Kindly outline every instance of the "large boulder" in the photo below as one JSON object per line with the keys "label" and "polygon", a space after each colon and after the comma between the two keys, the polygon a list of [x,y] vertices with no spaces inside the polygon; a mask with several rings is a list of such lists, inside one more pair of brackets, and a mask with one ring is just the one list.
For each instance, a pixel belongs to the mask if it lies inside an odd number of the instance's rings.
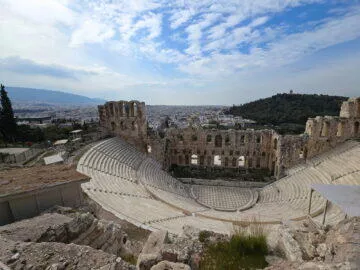
{"label": "large boulder", "polygon": [[149,235],[148,239],[144,245],[142,251],[138,257],[137,264],[137,268],[141,270],[150,270],[152,266],[156,264],[162,260],[161,251],[163,248],[168,236],[167,231],[154,231]]}
{"label": "large boulder", "polygon": [[298,243],[294,238],[290,230],[287,226],[282,225],[275,228],[268,233],[267,238],[267,243],[270,253],[283,256],[290,261],[303,261],[301,248]]}

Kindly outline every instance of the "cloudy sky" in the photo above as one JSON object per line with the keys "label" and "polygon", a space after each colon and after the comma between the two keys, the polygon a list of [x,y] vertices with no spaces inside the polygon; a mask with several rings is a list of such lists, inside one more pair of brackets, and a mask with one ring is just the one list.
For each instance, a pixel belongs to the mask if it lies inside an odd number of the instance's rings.
{"label": "cloudy sky", "polygon": [[350,0],[171,0],[0,0],[0,81],[6,85],[58,90],[111,100],[126,99],[138,99],[150,104],[238,104],[292,89],[296,92],[334,94],[352,96],[360,95],[360,0]]}

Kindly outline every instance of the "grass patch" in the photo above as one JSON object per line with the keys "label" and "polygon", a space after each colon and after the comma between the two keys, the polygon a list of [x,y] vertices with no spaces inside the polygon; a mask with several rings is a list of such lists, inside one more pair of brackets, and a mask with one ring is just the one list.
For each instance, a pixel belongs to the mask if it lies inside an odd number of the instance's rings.
{"label": "grass patch", "polygon": [[200,231],[199,234],[199,238],[198,236],[199,241],[203,243],[207,241],[210,236],[210,232],[208,231]]}
{"label": "grass patch", "polygon": [[136,265],[137,263],[137,257],[132,254],[124,254],[126,255],[122,255],[121,258],[125,261],[133,265]]}
{"label": "grass patch", "polygon": [[200,265],[200,269],[222,269],[226,270],[239,269],[261,269],[267,266],[267,263],[265,257],[268,253],[265,234],[261,232],[247,234],[243,231],[237,230],[229,241],[225,241],[214,243],[206,243],[205,250]]}

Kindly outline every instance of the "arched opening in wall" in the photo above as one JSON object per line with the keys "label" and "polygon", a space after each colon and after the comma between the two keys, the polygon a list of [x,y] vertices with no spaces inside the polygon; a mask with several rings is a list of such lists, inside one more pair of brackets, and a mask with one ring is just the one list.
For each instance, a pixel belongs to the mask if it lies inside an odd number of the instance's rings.
{"label": "arched opening in wall", "polygon": [[189,155],[185,155],[185,164],[188,165],[189,165],[190,162]]}
{"label": "arched opening in wall", "polygon": [[126,126],[124,122],[122,120],[120,123],[121,130],[125,130],[126,128]]}
{"label": "arched opening in wall", "polygon": [[191,156],[191,165],[198,165],[198,155],[194,154],[192,155]]}
{"label": "arched opening in wall", "polygon": [[273,149],[276,150],[277,148],[278,140],[276,137],[273,142]]}
{"label": "arched opening in wall", "polygon": [[221,166],[221,156],[219,155],[215,155],[214,158],[214,165],[217,166]]}
{"label": "arched opening in wall", "polygon": [[133,103],[133,116],[136,117],[138,113],[138,108],[137,103]]}
{"label": "arched opening in wall", "polygon": [[229,163],[229,161],[228,157],[225,157],[225,159],[224,166],[227,167],[228,167]]}
{"label": "arched opening in wall", "polygon": [[248,167],[251,168],[252,168],[252,158],[249,158],[248,161]]}
{"label": "arched opening in wall", "polygon": [[116,127],[115,121],[114,123],[112,120],[111,125],[111,130],[114,131],[115,131]]}
{"label": "arched opening in wall", "polygon": [[230,137],[227,135],[225,138],[225,145],[228,145],[226,146],[230,145]]}
{"label": "arched opening in wall", "polygon": [[220,135],[216,135],[215,138],[215,147],[222,147],[222,136]]}
{"label": "arched opening in wall", "polygon": [[238,167],[244,167],[245,165],[245,157],[244,156],[240,156],[238,159]]}
{"label": "arched opening in wall", "polygon": [[137,126],[134,120],[132,123],[132,130],[136,130]]}
{"label": "arched opening in wall", "polygon": [[257,135],[256,138],[256,143],[261,143],[261,135]]}
{"label": "arched opening in wall", "polygon": [[321,132],[321,136],[323,137],[327,137],[329,133],[329,129],[330,123],[325,121],[325,123],[324,121],[322,127]]}
{"label": "arched opening in wall", "polygon": [[178,157],[178,164],[182,165],[183,163],[183,158],[180,154]]}
{"label": "arched opening in wall", "polygon": [[336,133],[337,137],[339,137],[343,136],[343,127],[344,129],[343,125],[345,125],[341,122],[339,122],[337,128],[337,135]]}
{"label": "arched opening in wall", "polygon": [[240,140],[240,144],[245,144],[245,135],[241,135]]}
{"label": "arched opening in wall", "polygon": [[200,156],[199,160],[199,164],[200,166],[204,166],[204,156]]}
{"label": "arched opening in wall", "polygon": [[232,167],[237,167],[236,164],[237,159],[234,157],[232,159]]}
{"label": "arched opening in wall", "polygon": [[359,135],[359,125],[360,125],[358,121],[354,123],[354,135],[357,136]]}
{"label": "arched opening in wall", "polygon": [[147,153],[151,153],[152,152],[152,148],[151,145],[147,145]]}
{"label": "arched opening in wall", "polygon": [[130,107],[128,102],[126,102],[125,105],[125,113],[127,117],[129,117],[130,111]]}
{"label": "arched opening in wall", "polygon": [[212,162],[212,160],[211,156],[207,156],[207,162],[206,162],[208,166],[211,166]]}
{"label": "arched opening in wall", "polygon": [[261,166],[261,160],[259,156],[256,160],[256,168],[260,168]]}
{"label": "arched opening in wall", "polygon": [[212,140],[212,136],[211,135],[207,135],[206,140],[207,143],[210,143]]}
{"label": "arched opening in wall", "polygon": [[192,141],[197,141],[198,138],[196,134],[193,134],[191,137]]}

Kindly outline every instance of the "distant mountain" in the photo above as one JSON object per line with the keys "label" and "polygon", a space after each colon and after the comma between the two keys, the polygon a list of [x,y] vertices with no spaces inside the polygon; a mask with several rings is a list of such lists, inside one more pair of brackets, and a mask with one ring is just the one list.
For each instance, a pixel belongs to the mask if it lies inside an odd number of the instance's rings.
{"label": "distant mountain", "polygon": [[38,89],[18,87],[6,87],[9,96],[13,103],[24,103],[42,105],[42,106],[49,105],[92,105],[103,104],[106,100],[95,98],[91,98],[84,96],[63,92],[59,91],[55,91],[43,89]]}
{"label": "distant mountain", "polygon": [[254,120],[261,124],[267,124],[280,125],[286,123],[300,124],[304,125],[309,117],[329,115],[338,116],[342,102],[348,99],[347,97],[341,96],[318,95],[314,94],[278,94],[271,97],[257,100],[252,102],[241,105],[235,105],[227,110],[227,113],[240,116]]}

